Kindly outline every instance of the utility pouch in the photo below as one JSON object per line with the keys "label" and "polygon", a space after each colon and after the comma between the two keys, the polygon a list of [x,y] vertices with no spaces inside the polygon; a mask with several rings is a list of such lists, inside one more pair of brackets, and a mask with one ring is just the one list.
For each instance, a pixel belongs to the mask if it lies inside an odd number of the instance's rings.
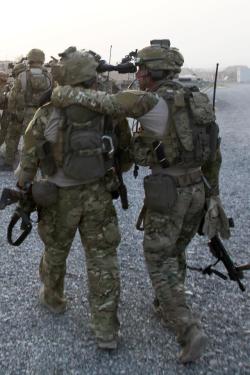
{"label": "utility pouch", "polygon": [[144,178],[145,202],[147,208],[152,210],[163,214],[168,213],[169,209],[173,207],[176,201],[177,197],[177,190],[175,181],[173,177],[168,175],[164,175],[158,174],[160,175],[149,175]]}
{"label": "utility pouch", "polygon": [[32,185],[32,195],[35,202],[38,206],[43,207],[48,207],[57,202],[58,196],[58,187],[53,183],[44,179],[42,179],[38,181],[34,181]]}
{"label": "utility pouch", "polygon": [[103,142],[99,132],[94,130],[88,129],[84,130],[76,125],[69,125],[67,130],[65,146],[65,153],[63,166],[63,170],[66,176],[75,179],[88,182],[100,178],[104,177],[105,173]]}
{"label": "utility pouch", "polygon": [[55,160],[53,155],[51,143],[48,141],[44,141],[38,145],[36,149],[38,158],[39,158],[40,162],[40,166],[44,175],[51,176],[56,173],[57,168]]}
{"label": "utility pouch", "polygon": [[215,121],[215,116],[212,105],[211,104],[206,94],[199,92],[193,92],[191,97],[190,98],[189,102],[191,111],[193,118],[195,124],[200,125],[205,125],[207,124]]}

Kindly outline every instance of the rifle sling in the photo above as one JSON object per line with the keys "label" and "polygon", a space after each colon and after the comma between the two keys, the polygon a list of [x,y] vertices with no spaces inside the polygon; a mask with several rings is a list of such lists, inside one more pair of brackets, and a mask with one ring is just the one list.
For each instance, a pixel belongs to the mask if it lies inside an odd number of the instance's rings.
{"label": "rifle sling", "polygon": [[[13,246],[18,246],[24,241],[31,231],[32,227],[32,225],[26,213],[22,212],[15,212],[11,219],[11,220],[8,226],[7,233],[7,237],[8,243],[12,245]],[[13,229],[17,223],[21,218],[22,220],[22,224],[24,224],[24,229],[20,236],[14,241],[13,242],[12,235]]]}

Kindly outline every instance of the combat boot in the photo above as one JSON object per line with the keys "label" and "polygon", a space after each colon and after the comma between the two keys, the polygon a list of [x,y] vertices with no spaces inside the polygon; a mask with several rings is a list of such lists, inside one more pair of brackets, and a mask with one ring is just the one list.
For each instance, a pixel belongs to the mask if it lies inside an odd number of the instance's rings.
{"label": "combat boot", "polygon": [[113,333],[115,334],[106,334],[102,336],[98,336],[97,339],[97,346],[99,349],[108,350],[116,350],[118,345],[118,333]]}
{"label": "combat boot", "polygon": [[203,353],[207,343],[207,337],[205,334],[198,326],[194,325],[188,329],[188,331],[181,345],[182,349],[179,355],[179,357],[180,361],[184,364],[191,362],[193,362],[200,358]]}
{"label": "combat boot", "polygon": [[175,326],[173,321],[168,317],[166,311],[165,312],[161,305],[158,298],[156,297],[155,296],[153,303],[153,310],[157,317],[160,321],[161,325],[165,328],[170,329],[168,330],[174,331]]}
{"label": "combat boot", "polygon": [[54,291],[46,287],[42,286],[39,296],[40,303],[46,307],[53,313],[57,314],[64,313],[66,309],[66,299],[62,298]]}

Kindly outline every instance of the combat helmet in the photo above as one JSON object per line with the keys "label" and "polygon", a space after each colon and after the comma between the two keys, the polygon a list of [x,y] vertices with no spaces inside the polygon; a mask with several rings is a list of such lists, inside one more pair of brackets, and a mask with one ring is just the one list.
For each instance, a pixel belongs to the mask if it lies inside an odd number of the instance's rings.
{"label": "combat helmet", "polygon": [[30,62],[43,64],[45,60],[45,55],[43,51],[39,49],[32,49],[28,52],[27,57],[27,59],[29,63],[31,63]]}
{"label": "combat helmet", "polygon": [[177,48],[170,47],[170,41],[167,39],[160,40],[151,40],[150,43],[151,45],[140,50],[137,55],[136,64],[139,66],[143,65],[150,71],[154,72],[155,71],[169,71],[175,73],[180,73],[182,66],[184,62],[184,58]]}
{"label": "combat helmet", "polygon": [[53,77],[59,84],[66,85],[75,85],[81,83],[88,83],[96,79],[96,69],[99,64],[92,51],[78,50],[74,47],[69,47],[63,52],[59,54],[61,58],[59,63],[52,67],[52,73]]}

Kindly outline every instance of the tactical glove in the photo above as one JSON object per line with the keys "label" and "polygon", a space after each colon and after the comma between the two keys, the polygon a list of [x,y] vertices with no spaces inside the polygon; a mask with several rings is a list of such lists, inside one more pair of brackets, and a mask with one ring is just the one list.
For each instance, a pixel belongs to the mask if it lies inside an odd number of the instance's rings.
{"label": "tactical glove", "polygon": [[207,201],[207,209],[204,220],[203,231],[204,235],[207,235],[210,240],[213,237],[218,234],[224,239],[228,239],[230,237],[230,233],[229,222],[223,207],[219,196],[211,196]]}

